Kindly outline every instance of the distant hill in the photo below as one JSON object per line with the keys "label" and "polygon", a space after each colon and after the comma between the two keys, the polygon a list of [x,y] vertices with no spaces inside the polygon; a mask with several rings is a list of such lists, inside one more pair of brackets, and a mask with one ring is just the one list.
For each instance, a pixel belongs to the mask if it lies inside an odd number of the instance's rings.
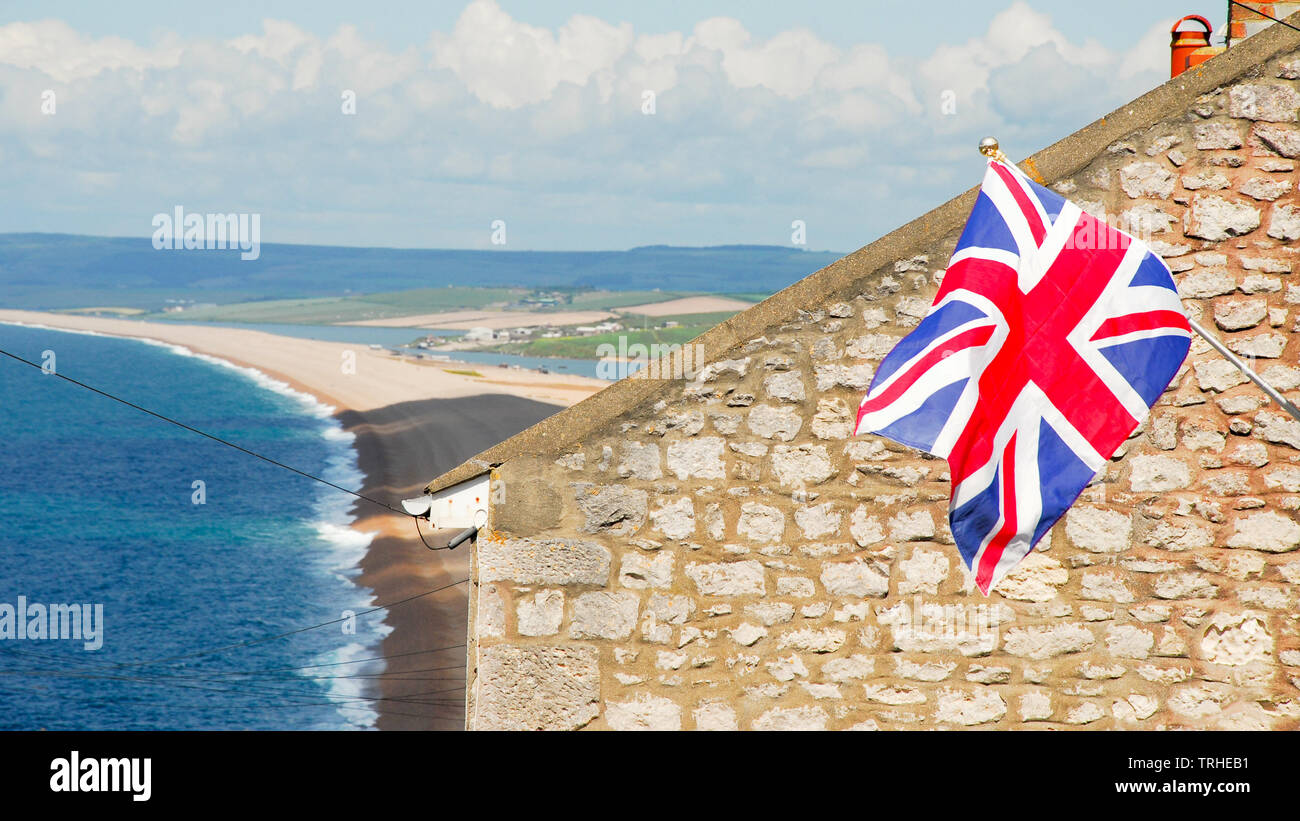
{"label": "distant hill", "polygon": [[95,305],[115,305],[159,309],[169,298],[221,303],[262,299],[330,296],[455,285],[590,288],[601,289],[771,293],[838,259],[842,254],[801,250],[782,246],[738,245],[707,247],[646,246],[625,251],[573,252],[361,248],[263,243],[259,260],[240,260],[238,250],[155,250],[149,238],[111,238],[77,235],[28,233],[0,235],[0,307],[56,309]]}

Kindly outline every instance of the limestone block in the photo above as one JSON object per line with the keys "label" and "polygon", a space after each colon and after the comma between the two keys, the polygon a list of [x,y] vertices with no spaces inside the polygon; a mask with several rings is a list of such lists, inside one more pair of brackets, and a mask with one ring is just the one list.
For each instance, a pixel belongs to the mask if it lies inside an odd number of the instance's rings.
{"label": "limestone block", "polygon": [[832,653],[843,647],[848,638],[844,631],[831,628],[816,629],[808,628],[788,632],[782,635],[778,642],[779,649],[792,648],[799,651],[818,653]]}
{"label": "limestone block", "polygon": [[1076,546],[1093,553],[1120,552],[1127,547],[1132,529],[1131,517],[1117,511],[1077,505],[1070,509],[1066,516],[1066,534]]}
{"label": "limestone block", "polygon": [[609,532],[618,535],[628,535],[639,529],[645,521],[648,494],[644,490],[628,488],[622,485],[594,485],[587,483],[573,483],[577,506],[586,519],[580,528],[583,533]]}
{"label": "limestone block", "polygon": [[1184,217],[1184,232],[1187,236],[1214,241],[1220,241],[1251,232],[1261,225],[1261,214],[1259,209],[1247,203],[1229,200],[1217,195],[1196,195]]}
{"label": "limestone block", "polygon": [[1260,412],[1254,417],[1255,427],[1255,434],[1266,441],[1278,444],[1284,444],[1300,450],[1300,423],[1282,414],[1271,412]]}
{"label": "limestone block", "polygon": [[1175,177],[1163,164],[1149,161],[1138,161],[1124,166],[1119,172],[1120,186],[1130,198],[1149,197],[1159,199],[1168,198],[1173,192]]}
{"label": "limestone block", "polygon": [[1226,176],[1219,172],[1207,169],[1191,174],[1185,175],[1182,180],[1183,187],[1189,190],[1198,190],[1202,189],[1213,190],[1221,190],[1229,187],[1230,182]]}
{"label": "limestone block", "polygon": [[1253,136],[1266,147],[1284,157],[1293,158],[1300,157],[1300,132],[1292,127],[1268,123],[1258,123],[1252,129]]}
{"label": "limestone block", "polygon": [[630,636],[637,622],[639,599],[638,594],[627,592],[590,592],[579,595],[574,599],[570,635],[575,638],[625,639]]}
{"label": "limestone block", "polygon": [[823,585],[831,595],[838,596],[873,597],[883,598],[889,592],[889,578],[874,565],[859,560],[824,564],[820,577]]}
{"label": "limestone block", "polygon": [[895,662],[896,673],[899,677],[911,680],[930,682],[942,681],[948,678],[957,666],[955,662],[948,662],[932,661],[918,662],[896,657]]}
{"label": "limestone block", "polygon": [[695,604],[691,597],[686,595],[672,595],[660,593],[654,593],[649,596],[646,606],[646,613],[653,616],[658,622],[677,625],[681,624],[688,620],[695,610]]}
{"label": "limestone block", "polygon": [[1239,187],[1240,192],[1257,200],[1272,201],[1277,199],[1291,190],[1291,184],[1289,180],[1282,179],[1276,180],[1265,177],[1255,177],[1248,180]]}
{"label": "limestone block", "polygon": [[752,542],[763,544],[768,544],[780,541],[784,533],[786,521],[785,514],[777,508],[756,502],[746,502],[741,507],[741,513],[737,523],[737,533]]}
{"label": "limestone block", "polygon": [[884,531],[877,517],[868,515],[866,505],[859,505],[850,516],[850,534],[858,546],[865,546],[882,541],[885,537]]}
{"label": "limestone block", "polygon": [[821,504],[808,506],[795,511],[795,521],[806,539],[816,539],[831,535],[837,535],[840,531],[842,519],[842,515],[829,501]]}
{"label": "limestone block", "polygon": [[774,439],[787,442],[793,439],[803,425],[803,419],[794,409],[786,407],[780,408],[768,405],[756,405],[747,414],[746,422],[749,428],[754,434],[763,438]]}
{"label": "limestone block", "polygon": [[995,690],[981,688],[974,690],[963,690],[945,689],[939,694],[934,718],[937,722],[970,726],[997,721],[1004,717],[1007,711],[1007,704]]}
{"label": "limestone block", "polygon": [[1300,105],[1300,93],[1290,86],[1270,83],[1246,83],[1229,87],[1228,92],[1228,113],[1230,117],[1270,122],[1295,122],[1297,118],[1297,109]]}
{"label": "limestone block", "polygon": [[563,615],[565,596],[561,590],[549,589],[538,591],[531,597],[521,597],[517,603],[517,628],[520,635],[533,636],[546,636],[558,634]]}
{"label": "limestone block", "polygon": [[688,496],[673,500],[661,499],[657,508],[650,511],[649,516],[653,527],[669,539],[684,539],[692,535],[695,529],[694,505]]}
{"label": "limestone block", "polygon": [[745,605],[745,612],[757,618],[766,626],[770,626],[791,621],[794,615],[794,606],[786,602],[771,602],[766,601]]}
{"label": "limestone block", "polygon": [[1162,577],[1155,583],[1153,591],[1158,598],[1167,599],[1210,598],[1217,596],[1217,587],[1203,575],[1195,572],[1185,572],[1166,575]]}
{"label": "limestone block", "polygon": [[619,578],[620,585],[629,589],[666,588],[671,587],[674,562],[674,554],[666,550],[648,554],[643,552],[629,551],[622,556]]}
{"label": "limestone block", "polygon": [[554,647],[491,645],[480,647],[474,713],[471,718],[475,730],[572,730],[584,726],[599,714],[600,682],[597,651],[594,647],[573,645]]}
{"label": "limestone block", "polygon": [[496,584],[483,584],[479,587],[474,630],[479,637],[499,638],[505,636],[506,609],[501,589]]}
{"label": "limestone block", "polygon": [[1026,722],[1050,720],[1053,714],[1050,693],[1042,691],[1034,691],[1023,694],[1020,698],[1018,704],[1018,710],[1021,720]]}
{"label": "limestone block", "polygon": [[777,400],[791,402],[800,402],[807,398],[801,372],[797,370],[793,370],[770,374],[763,381],[764,390],[769,397]]}
{"label": "limestone block", "polygon": [[611,702],[607,705],[605,719],[610,729],[624,731],[676,731],[681,729],[681,707],[669,699],[643,693],[639,693],[626,702]]}
{"label": "limestone block", "polygon": [[719,700],[703,701],[692,713],[695,723],[695,729],[699,731],[736,731],[738,727],[736,711],[724,701]]}
{"label": "limestone block", "polygon": [[1290,552],[1300,548],[1300,526],[1292,518],[1269,510],[1237,519],[1232,533],[1225,544],[1232,548],[1245,548],[1272,553]]}
{"label": "limestone block", "polygon": [[1108,650],[1112,655],[1124,658],[1145,659],[1150,653],[1155,641],[1154,635],[1150,632],[1135,625],[1125,624],[1111,626],[1108,630],[1105,641]]}
{"label": "limestone block", "polygon": [[723,596],[764,595],[766,591],[763,565],[757,561],[747,560],[738,562],[724,563],[690,563],[686,569],[686,575],[695,583],[700,595]]}
{"label": "limestone block", "polygon": [[814,371],[818,393],[827,391],[836,386],[850,388],[856,391],[866,390],[867,386],[871,386],[871,376],[875,371],[869,362],[860,362],[856,365],[818,365]]}
{"label": "limestone block", "polygon": [[1055,625],[1014,628],[1007,631],[1005,638],[1005,650],[1011,655],[1039,660],[1087,650],[1095,644],[1095,636],[1085,625],[1077,623],[1060,623]]}
{"label": "limestone block", "polygon": [[818,400],[817,409],[810,425],[811,432],[820,439],[844,439],[851,435],[854,419],[848,404],[841,398],[824,398]]}
{"label": "limestone block", "polygon": [[874,660],[867,655],[856,654],[845,658],[829,660],[823,664],[821,669],[823,676],[836,683],[843,683],[849,681],[864,679],[874,674],[875,668]]}
{"label": "limestone block", "polygon": [[778,445],[773,448],[771,459],[773,472],[782,486],[814,484],[820,484],[836,474],[825,445],[806,445]]}
{"label": "limestone block", "polygon": [[1263,299],[1250,299],[1246,300],[1227,300],[1216,303],[1214,311],[1214,317],[1216,325],[1223,330],[1228,331],[1242,330],[1254,327],[1263,321],[1267,315],[1267,302]]}
{"label": "limestone block", "polygon": [[935,535],[935,528],[933,518],[928,510],[909,512],[901,511],[889,520],[888,525],[891,538],[898,541],[916,541],[933,539]]}
{"label": "limestone block", "polygon": [[582,584],[603,586],[608,583],[611,564],[610,551],[597,543],[577,540],[524,538],[496,542],[485,539],[480,540],[476,548],[480,583],[507,581],[523,584],[568,585]]}
{"label": "limestone block", "polygon": [[1191,468],[1184,460],[1173,457],[1160,455],[1139,455],[1130,457],[1131,466],[1130,481],[1132,489],[1137,492],[1164,492],[1188,486],[1191,480]]}
{"label": "limestone block", "polygon": [[1068,572],[1058,560],[1035,551],[1027,555],[1020,564],[998,582],[994,590],[1006,598],[1014,600],[1040,602],[1049,601],[1057,596],[1058,588],[1068,581]]}
{"label": "limestone block", "polygon": [[693,477],[711,479],[725,478],[725,470],[722,458],[724,447],[724,440],[719,437],[701,437],[697,439],[685,439],[672,442],[667,449],[667,467],[680,481]]}
{"label": "limestone block", "polygon": [[948,578],[951,564],[947,555],[941,551],[918,549],[913,550],[909,558],[899,563],[899,568],[903,573],[904,578],[900,580],[898,587],[899,594],[925,593],[937,594],[939,586]]}
{"label": "limestone block", "polygon": [[775,708],[764,713],[754,720],[753,729],[763,731],[824,731],[829,717],[825,710],[817,706],[804,706],[788,708]]}
{"label": "limestone block", "polygon": [[656,480],[662,478],[661,456],[658,444],[630,441],[622,444],[622,461],[618,469],[619,476],[647,480]]}
{"label": "limestone block", "polygon": [[852,358],[874,360],[883,359],[898,342],[899,338],[891,335],[875,333],[877,334],[869,334],[850,340],[846,346],[846,355]]}
{"label": "limestone block", "polygon": [[1237,281],[1224,269],[1200,269],[1184,275],[1179,280],[1177,284],[1178,295],[1186,299],[1191,298],[1200,299],[1233,293],[1237,287]]}
{"label": "limestone block", "polygon": [[1268,236],[1285,241],[1300,239],[1300,208],[1287,204],[1273,206],[1270,213],[1269,227],[1266,232]]}
{"label": "limestone block", "polygon": [[1080,596],[1085,599],[1097,601],[1108,601],[1120,603],[1130,603],[1135,601],[1135,596],[1127,587],[1119,576],[1108,572],[1088,572],[1083,575]]}
{"label": "limestone block", "polygon": [[1233,149],[1240,148],[1242,144],[1241,133],[1235,124],[1220,122],[1205,122],[1197,125],[1194,131],[1195,144],[1196,148],[1201,150],[1212,149]]}

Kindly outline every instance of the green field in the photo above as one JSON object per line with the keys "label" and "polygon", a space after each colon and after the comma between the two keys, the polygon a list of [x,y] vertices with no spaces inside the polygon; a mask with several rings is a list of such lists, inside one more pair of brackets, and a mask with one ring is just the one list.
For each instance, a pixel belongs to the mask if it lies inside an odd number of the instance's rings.
{"label": "green field", "polygon": [[685,296],[698,295],[687,292],[643,291],[581,291],[573,293],[568,308],[590,310],[616,309],[628,306],[662,302]]}
{"label": "green field", "polygon": [[[600,345],[609,345],[620,351],[620,339],[624,350],[634,345],[680,345],[689,342],[708,330],[734,316],[734,311],[654,317],[626,314],[619,318],[626,330],[585,336],[574,336],[508,343],[483,349],[499,352],[542,357],[557,357],[577,359],[599,359]],[[679,326],[671,328],[655,328],[668,320],[678,321]]]}
{"label": "green field", "polygon": [[684,326],[670,329],[605,333],[582,337],[564,337],[552,339],[540,339],[525,343],[511,343],[484,349],[504,353],[510,353],[541,357],[558,357],[576,359],[599,359],[599,345],[608,344],[618,351],[621,337],[626,339],[626,348],[638,343],[648,346],[656,343],[661,345],[682,344],[690,341],[711,326]]}
{"label": "green field", "polygon": [[[735,315],[735,311],[670,315],[653,317],[636,314],[622,314],[618,319],[628,331],[636,330],[656,325],[661,325],[668,321],[676,321],[681,326],[699,327],[703,329],[707,329],[723,322]],[[677,329],[665,329],[671,331]]]}
{"label": "green field", "polygon": [[[154,312],[141,318],[193,322],[327,324],[393,318],[460,310],[530,310],[542,316],[553,311],[592,310],[618,310],[624,307],[706,294],[689,292],[652,290],[624,291],[560,289],[567,300],[552,306],[523,307],[521,301],[540,292],[524,288],[453,287],[427,288],[340,297],[256,300],[198,307],[174,313]],[[645,317],[627,314],[625,322],[629,327],[660,324],[669,318],[689,325],[716,324],[730,316],[729,311],[710,314],[692,314],[669,317]]]}
{"label": "green field", "polygon": [[334,297],[253,301],[199,308],[176,313],[159,313],[147,317],[153,319],[192,321],[308,324],[326,324],[393,317],[465,309],[480,309],[515,301],[530,293],[527,289],[449,287],[423,289],[340,298]]}

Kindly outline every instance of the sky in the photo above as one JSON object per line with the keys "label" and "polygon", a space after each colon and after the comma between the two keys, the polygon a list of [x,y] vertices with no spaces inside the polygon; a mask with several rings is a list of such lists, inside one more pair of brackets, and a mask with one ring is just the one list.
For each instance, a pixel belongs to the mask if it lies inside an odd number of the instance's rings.
{"label": "sky", "polygon": [[1168,79],[1170,24],[1194,12],[1222,27],[1226,4],[1217,0],[994,0],[905,3],[858,0],[646,2],[562,0],[464,0],[357,4],[340,0],[201,3],[145,0],[108,4],[16,1],[0,3],[0,230],[148,237],[162,212],[260,214],[261,242],[400,247],[532,250],[622,249],[642,245],[792,244],[816,250],[852,251],[979,182],[982,161],[975,148],[982,135],[994,134],[1014,159],[1030,155]]}

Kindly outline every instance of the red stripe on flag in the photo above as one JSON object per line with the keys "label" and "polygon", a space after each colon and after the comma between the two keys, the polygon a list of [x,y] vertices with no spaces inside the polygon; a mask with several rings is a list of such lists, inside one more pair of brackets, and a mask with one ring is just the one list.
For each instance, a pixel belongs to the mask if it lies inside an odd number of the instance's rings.
{"label": "red stripe on flag", "polygon": [[986,297],[998,304],[1002,304],[1009,288],[1018,288],[1017,282],[1018,272],[1015,268],[1001,261],[975,256],[964,258],[950,265],[946,272],[933,304],[938,304],[952,291],[960,289],[968,290]]}
{"label": "red stripe on flag", "polygon": [[863,415],[883,408],[898,398],[932,367],[958,351],[985,344],[993,334],[995,326],[987,325],[968,330],[953,337],[920,359],[890,385],[888,389],[875,398],[864,401],[860,407],[858,418],[859,422]]}
{"label": "red stripe on flag", "polygon": [[1130,314],[1105,320],[1090,339],[1094,341],[1135,332],[1165,328],[1174,328],[1191,331],[1184,315],[1176,311],[1164,310]]}
{"label": "red stripe on flag", "polygon": [[1041,220],[1039,213],[1018,178],[1014,174],[999,163],[995,162],[990,164],[993,169],[1003,181],[1017,203],[1027,222],[1036,244],[1041,246],[1046,234],[1046,229]]}
{"label": "red stripe on flag", "polygon": [[987,546],[981,558],[975,581],[980,589],[986,596],[991,586],[994,571],[1006,547],[1017,533],[1017,521],[1015,483],[1015,446],[1017,433],[1013,433],[1003,453],[1001,468],[1003,525]]}

